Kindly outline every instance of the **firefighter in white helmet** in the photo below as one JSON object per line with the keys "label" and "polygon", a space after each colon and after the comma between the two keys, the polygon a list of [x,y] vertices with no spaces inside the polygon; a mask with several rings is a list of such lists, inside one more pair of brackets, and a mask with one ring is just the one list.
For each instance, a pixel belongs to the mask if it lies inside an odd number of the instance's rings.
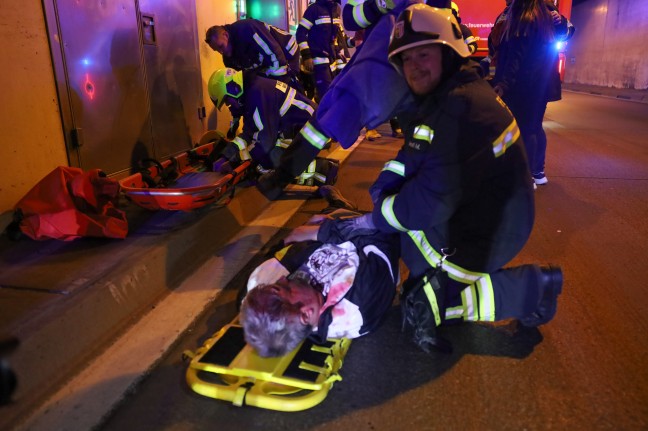
{"label": "firefighter in white helmet", "polygon": [[448,351],[449,345],[435,334],[437,325],[454,321],[492,321],[516,317],[525,327],[548,323],[555,316],[557,299],[562,289],[562,271],[554,266],[526,265],[503,269],[518,253],[528,240],[534,222],[534,194],[524,148],[515,119],[487,82],[481,78],[478,64],[468,59],[470,52],[464,41],[458,24],[451,11],[418,4],[407,8],[396,21],[389,46],[389,59],[414,94],[417,102],[414,109],[399,117],[404,127],[405,143],[395,158],[387,163],[370,191],[374,202],[374,212],[347,221],[358,234],[376,231],[399,232],[401,236],[401,256],[410,273],[401,298],[404,326],[413,330],[414,342],[426,351],[435,347]]}

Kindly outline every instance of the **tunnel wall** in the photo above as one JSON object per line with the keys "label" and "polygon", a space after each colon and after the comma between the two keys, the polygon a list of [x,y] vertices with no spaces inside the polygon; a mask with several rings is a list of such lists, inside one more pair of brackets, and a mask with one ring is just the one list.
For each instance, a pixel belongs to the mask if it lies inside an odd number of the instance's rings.
{"label": "tunnel wall", "polygon": [[568,45],[566,53],[567,61],[565,83],[584,84],[620,88],[648,89],[648,51],[646,43],[648,39],[648,0],[587,0],[573,5],[571,20],[576,28],[576,32]]}

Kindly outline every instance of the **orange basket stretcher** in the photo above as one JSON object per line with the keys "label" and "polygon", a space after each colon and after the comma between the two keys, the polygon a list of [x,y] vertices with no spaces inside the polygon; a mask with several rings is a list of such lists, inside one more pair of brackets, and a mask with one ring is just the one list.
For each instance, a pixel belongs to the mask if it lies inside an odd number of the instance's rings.
{"label": "orange basket stretcher", "polygon": [[[216,201],[245,177],[251,165],[250,161],[245,161],[235,168],[226,173],[217,172],[209,165],[214,151],[218,151],[219,142],[210,142],[162,162],[151,160],[152,166],[119,181],[122,192],[134,203],[144,208],[152,210],[171,210],[190,211],[207,205]],[[225,162],[225,159],[218,159],[212,164],[217,167]]]}

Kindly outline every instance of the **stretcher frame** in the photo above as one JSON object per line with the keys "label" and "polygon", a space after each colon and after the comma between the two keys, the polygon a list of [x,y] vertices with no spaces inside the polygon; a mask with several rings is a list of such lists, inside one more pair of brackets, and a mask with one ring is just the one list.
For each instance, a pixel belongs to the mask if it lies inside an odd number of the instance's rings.
{"label": "stretcher frame", "polygon": [[[172,158],[146,168],[146,172],[138,172],[119,181],[121,190],[129,200],[142,207],[151,210],[173,210],[190,211],[215,202],[244,178],[251,165],[250,161],[245,161],[230,172],[225,174],[218,174],[212,171],[212,167],[203,162],[210,157],[213,151],[217,151],[218,142],[209,142]],[[161,175],[164,170],[170,167],[173,163],[177,164],[178,183],[177,187],[151,187],[147,182],[145,176],[155,178]],[[196,185],[182,186],[182,177],[188,174],[196,174],[200,176],[202,172],[210,175],[199,177]]]}
{"label": "stretcher frame", "polygon": [[317,345],[307,339],[294,350],[283,357],[271,358],[263,358],[257,355],[252,347],[245,343],[243,336],[243,330],[237,319],[218,331],[195,352],[184,351],[185,358],[191,358],[186,374],[186,380],[191,389],[201,395],[230,402],[239,407],[245,405],[286,412],[306,410],[322,402],[335,382],[342,380],[339,371],[352,340],[344,338],[327,340],[326,345]]}

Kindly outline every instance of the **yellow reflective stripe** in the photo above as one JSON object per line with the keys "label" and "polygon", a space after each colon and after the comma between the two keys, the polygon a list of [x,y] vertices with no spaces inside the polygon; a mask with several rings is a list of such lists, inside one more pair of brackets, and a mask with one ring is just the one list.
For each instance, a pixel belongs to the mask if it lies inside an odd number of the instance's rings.
{"label": "yellow reflective stripe", "polygon": [[446,320],[453,319],[463,318],[464,312],[463,304],[459,306],[446,308],[445,312],[445,316]]}
{"label": "yellow reflective stripe", "polygon": [[465,43],[469,45],[469,44],[477,42],[477,39],[473,36],[469,36],[469,37],[465,39]]}
{"label": "yellow reflective stripe", "polygon": [[269,75],[276,76],[282,76],[287,74],[288,70],[288,65],[283,65],[285,66],[275,67],[270,67],[265,69],[264,72]]}
{"label": "yellow reflective stripe", "polygon": [[505,153],[506,149],[512,145],[518,138],[520,134],[519,128],[515,119],[511,123],[502,133],[497,139],[493,141],[493,152],[496,158]]}
{"label": "yellow reflective stripe", "polygon": [[269,55],[273,54],[273,53],[268,46],[264,40],[256,33],[253,36],[253,38],[256,42],[262,49],[265,53]]}
{"label": "yellow reflective stripe", "polygon": [[289,147],[292,142],[292,140],[290,139],[284,139],[278,138],[275,144],[275,147],[284,148],[284,149],[288,147]]}
{"label": "yellow reflective stripe", "polygon": [[429,243],[423,231],[408,231],[408,235],[417,247],[428,264],[432,267],[438,267],[440,263],[442,269],[447,272],[449,277],[464,284],[470,284],[475,283],[478,279],[487,275],[486,273],[472,272],[461,267],[444,259],[442,265],[442,255],[435,250]]}
{"label": "yellow reflective stripe", "polygon": [[293,88],[291,88],[288,93],[281,107],[279,112],[281,117],[283,117],[286,113],[292,104],[296,94],[296,90]]}
{"label": "yellow reflective stripe", "polygon": [[464,319],[470,321],[475,321],[479,320],[477,310],[475,306],[476,300],[476,291],[474,285],[470,285],[463,289],[461,293],[463,307],[464,309]]}
{"label": "yellow reflective stripe", "polygon": [[300,174],[298,178],[298,182],[299,184],[303,184],[309,180],[315,175],[316,162],[317,161],[313,160],[302,174]]}
{"label": "yellow reflective stripe", "polygon": [[300,132],[309,143],[316,148],[321,150],[325,145],[328,141],[328,138],[317,130],[308,122],[304,126]]}
{"label": "yellow reflective stripe", "polygon": [[304,102],[297,99],[294,99],[292,103],[293,105],[302,110],[304,110],[308,112],[311,116],[314,112],[314,108],[310,105]]}
{"label": "yellow reflective stripe", "polygon": [[240,152],[240,150],[244,150],[247,146],[247,142],[243,139],[237,136],[232,141],[238,148]]}
{"label": "yellow reflective stripe", "polygon": [[323,16],[316,20],[315,21],[315,25],[317,25],[328,24],[332,22],[334,24],[341,24],[341,22],[340,18],[333,18],[332,20],[330,16]]}
{"label": "yellow reflective stripe", "polygon": [[383,171],[390,171],[394,173],[404,177],[405,175],[405,167],[403,163],[393,160],[391,160],[384,164]]}
{"label": "yellow reflective stripe", "polygon": [[239,156],[242,161],[250,160],[251,158],[251,157],[248,150],[246,149],[239,151]]}
{"label": "yellow reflective stripe", "polygon": [[493,287],[490,275],[487,275],[479,279],[476,284],[479,294],[479,321],[495,321],[495,304]]}
{"label": "yellow reflective stripe", "polygon": [[425,293],[432,309],[435,320],[436,326],[440,326],[441,322],[440,314],[437,300],[436,295],[433,288],[431,284],[425,276],[425,283],[423,287]]}
{"label": "yellow reflective stripe", "polygon": [[386,198],[383,202],[381,208],[381,212],[383,216],[390,226],[400,231],[406,232],[408,230],[401,225],[394,213],[393,206],[396,195],[391,195]]}
{"label": "yellow reflective stripe", "polygon": [[307,41],[305,41],[300,43],[299,42],[299,46],[300,50],[310,49]]}
{"label": "yellow reflective stripe", "polygon": [[419,125],[414,129],[413,138],[417,140],[421,140],[426,142],[430,144],[434,136],[434,131],[426,125]]}
{"label": "yellow reflective stripe", "polygon": [[352,11],[353,18],[356,23],[359,27],[364,28],[368,27],[371,23],[366,17],[363,10],[363,3],[356,5],[353,6]]}
{"label": "yellow reflective stripe", "polygon": [[323,57],[316,57],[314,58],[313,59],[313,63],[316,65],[323,64],[327,64],[330,62],[329,58]]}
{"label": "yellow reflective stripe", "polygon": [[294,55],[298,47],[296,40],[294,36],[291,36],[288,43],[285,48],[289,53],[290,55]]}
{"label": "yellow reflective stripe", "polygon": [[299,23],[299,25],[304,27],[305,29],[309,30],[312,28],[313,24],[312,22],[305,18],[303,16]]}
{"label": "yellow reflective stripe", "polygon": [[254,114],[253,113],[253,118],[255,125],[258,130],[258,131],[262,131],[264,128],[264,127],[258,108],[256,108]]}
{"label": "yellow reflective stripe", "polygon": [[323,174],[319,173],[314,173],[314,179],[315,179],[320,182],[324,183],[326,181],[326,177]]}
{"label": "yellow reflective stripe", "polygon": [[247,142],[241,138],[240,137],[236,137],[231,141],[238,147],[239,151],[239,155],[242,161],[248,160],[252,158],[251,157],[247,148]]}

